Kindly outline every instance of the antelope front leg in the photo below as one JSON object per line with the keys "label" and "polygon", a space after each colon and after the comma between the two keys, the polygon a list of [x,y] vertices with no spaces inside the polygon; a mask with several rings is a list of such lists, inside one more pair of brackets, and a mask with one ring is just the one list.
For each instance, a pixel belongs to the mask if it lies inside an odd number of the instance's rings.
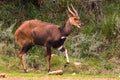
{"label": "antelope front leg", "polygon": [[67,51],[67,50],[66,48],[64,52],[67,60],[67,61],[65,65],[63,66],[65,67],[70,63],[69,58]]}
{"label": "antelope front leg", "polygon": [[70,63],[68,54],[67,49],[66,49],[62,46],[61,46],[57,49],[60,51],[65,53],[67,63],[66,61],[66,64],[63,66],[65,67]]}

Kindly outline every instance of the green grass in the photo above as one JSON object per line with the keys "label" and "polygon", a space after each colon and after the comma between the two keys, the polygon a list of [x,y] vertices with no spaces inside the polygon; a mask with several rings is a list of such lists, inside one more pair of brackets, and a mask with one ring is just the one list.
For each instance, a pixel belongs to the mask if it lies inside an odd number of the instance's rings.
{"label": "green grass", "polygon": [[[86,79],[84,80],[89,80],[89,78],[95,79],[98,78],[107,78],[105,79],[110,78],[119,79],[119,74],[114,74],[111,72],[108,74],[101,74],[103,73],[98,74],[95,72],[94,74],[94,70],[91,69],[96,68],[97,71],[97,68],[96,67],[100,68],[100,71],[104,71],[102,72],[105,73],[104,68],[101,68],[97,66],[99,62],[99,58],[97,62],[97,59],[83,59],[79,60],[70,58],[71,63],[68,67],[64,69],[65,68],[62,68],[64,72],[64,74],[60,76],[53,75],[49,75],[47,74],[47,70],[45,69],[46,67],[47,65],[48,64],[44,65],[45,68],[43,70],[38,70],[32,69],[29,67],[28,66],[29,73],[24,73],[21,66],[20,62],[18,58],[14,58],[3,55],[0,55],[0,61],[1,59],[0,64],[1,64],[0,67],[0,73],[4,73],[6,74],[6,78],[24,78],[28,80],[35,80],[32,78],[36,78],[34,79],[39,80],[40,78],[44,78],[55,79],[53,78],[60,79],[68,79],[68,78],[77,80]],[[60,67],[63,67],[63,63],[61,64],[56,63],[58,62],[59,62],[59,63],[65,60],[60,60],[61,58],[54,59],[56,58],[54,58],[50,61],[52,61],[51,64],[52,64],[51,69],[54,70],[60,69]],[[81,61],[82,64],[81,65],[80,69],[74,66],[73,63],[75,61]],[[9,66],[7,65],[13,65],[11,66],[7,67]],[[75,75],[72,74],[75,73]],[[108,70],[107,73],[109,72]],[[90,72],[91,70],[91,74]],[[56,61],[57,59],[57,62]],[[5,64],[2,64],[3,63]]]}
{"label": "green grass", "polygon": [[18,71],[8,71],[10,72],[4,71],[0,71],[0,73],[5,73],[6,74],[6,78],[29,78],[27,79],[32,78],[41,78],[45,77],[46,79],[46,77],[51,78],[66,78],[79,79],[85,79],[94,78],[92,79],[97,78],[110,78],[119,79],[119,75],[90,75],[78,74],[74,75],[70,74],[64,74],[60,76],[56,75],[48,75],[47,72],[33,72],[25,73]]}

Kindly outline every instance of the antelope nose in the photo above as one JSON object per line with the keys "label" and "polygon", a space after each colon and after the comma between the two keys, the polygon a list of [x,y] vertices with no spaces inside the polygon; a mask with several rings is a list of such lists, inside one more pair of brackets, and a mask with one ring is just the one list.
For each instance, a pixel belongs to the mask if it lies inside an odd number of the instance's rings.
{"label": "antelope nose", "polygon": [[81,26],[84,26],[84,23],[81,23]]}
{"label": "antelope nose", "polygon": [[80,27],[85,25],[83,24],[85,23],[80,23],[79,25]]}

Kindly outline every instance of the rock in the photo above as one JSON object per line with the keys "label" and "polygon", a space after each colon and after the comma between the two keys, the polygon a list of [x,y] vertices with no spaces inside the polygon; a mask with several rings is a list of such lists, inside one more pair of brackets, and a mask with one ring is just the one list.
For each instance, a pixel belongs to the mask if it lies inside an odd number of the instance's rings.
{"label": "rock", "polygon": [[73,74],[72,72],[72,75],[76,75],[75,71]]}
{"label": "rock", "polygon": [[59,55],[53,54],[51,54],[51,57],[54,58],[58,56]]}
{"label": "rock", "polygon": [[74,62],[75,67],[76,66],[80,66],[82,64],[79,62]]}
{"label": "rock", "polygon": [[63,70],[57,70],[55,71],[50,72],[47,74],[52,75],[62,75],[63,74]]}

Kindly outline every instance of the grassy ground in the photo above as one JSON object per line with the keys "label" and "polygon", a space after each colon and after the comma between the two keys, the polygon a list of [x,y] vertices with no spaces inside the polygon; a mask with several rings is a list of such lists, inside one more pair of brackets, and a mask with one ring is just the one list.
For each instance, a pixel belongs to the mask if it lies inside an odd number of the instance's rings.
{"label": "grassy ground", "polygon": [[[29,73],[24,73],[22,69],[22,67],[18,58],[1,55],[0,56],[0,74],[3,73],[6,75],[6,78],[0,78],[0,80],[119,80],[120,78],[120,74],[118,73],[113,73],[115,72],[111,71],[111,67],[110,70],[106,70],[100,66],[96,68],[95,64],[97,63],[101,64],[100,63],[96,58],[94,61],[90,59],[88,60],[84,60],[84,62],[81,58],[80,62],[81,60],[81,67],[78,67],[78,68],[73,65],[73,61],[74,60],[70,59],[71,60],[71,64],[66,68],[62,68],[64,72],[64,74],[60,76],[56,75],[48,75],[47,73],[46,66],[48,65],[44,65],[44,68],[42,67],[44,69],[40,70],[39,69],[37,70],[33,69],[29,67],[28,66]],[[62,60],[63,61],[59,60],[59,56],[56,60],[56,58],[52,58],[51,63],[52,64],[51,69],[54,70],[60,69],[60,68],[62,65],[63,67],[63,63],[61,64],[57,64],[55,63],[59,63],[63,62],[66,63]],[[109,69],[109,67],[111,65],[108,65],[106,64]],[[119,72],[118,69],[117,72]],[[101,72],[101,73],[98,72],[102,71]],[[103,65],[103,62],[102,63]]]}
{"label": "grassy ground", "polygon": [[120,79],[119,75],[91,75],[77,74],[66,74],[66,73],[62,75],[48,75],[47,72],[37,72],[33,71],[35,72],[32,71],[28,73],[25,73],[20,70],[19,71],[15,71],[9,70],[10,71],[5,70],[7,71],[0,71],[0,73],[4,73],[6,76],[6,78],[0,78],[0,80],[119,80]]}

